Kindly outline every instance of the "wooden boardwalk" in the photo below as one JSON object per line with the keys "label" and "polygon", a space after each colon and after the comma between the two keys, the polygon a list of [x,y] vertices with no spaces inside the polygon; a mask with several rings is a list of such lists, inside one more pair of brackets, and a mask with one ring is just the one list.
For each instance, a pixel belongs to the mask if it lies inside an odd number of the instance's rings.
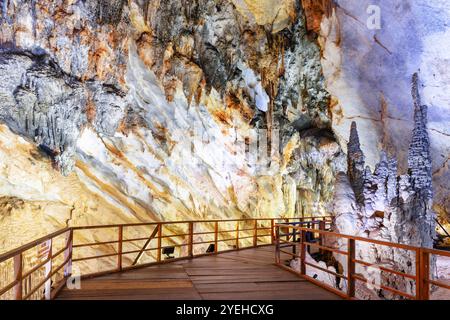
{"label": "wooden boardwalk", "polygon": [[[340,299],[339,297],[297,276],[274,265],[274,247],[267,246],[184,260],[98,277],[81,281],[81,289],[77,290],[62,289],[56,298],[69,300],[82,299],[94,300],[107,299],[143,299],[150,300],[154,299],[167,300],[171,299],[190,300],[242,300],[246,299],[275,300],[321,300]],[[287,260],[288,256],[281,257]]]}

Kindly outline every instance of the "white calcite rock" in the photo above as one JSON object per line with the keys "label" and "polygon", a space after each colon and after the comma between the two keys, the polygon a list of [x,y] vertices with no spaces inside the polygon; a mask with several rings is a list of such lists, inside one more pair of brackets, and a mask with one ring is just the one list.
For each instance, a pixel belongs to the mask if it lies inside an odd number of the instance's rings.
{"label": "white calcite rock", "polygon": [[[417,74],[414,74],[412,84],[412,90],[415,113],[415,123],[408,155],[408,174],[397,178],[397,164],[395,159],[388,159],[385,153],[381,154],[380,160],[373,173],[369,168],[365,168],[365,158],[360,146],[358,130],[353,122],[348,147],[348,181],[344,175],[338,176],[335,194],[335,221],[333,227],[337,232],[415,246],[432,248],[435,235],[435,215],[431,208],[432,193],[430,147],[428,137],[426,111],[427,107],[420,104]],[[372,264],[370,268],[377,271],[379,283],[393,287],[409,294],[415,294],[415,282],[389,273],[380,272],[380,266],[395,270],[415,274],[415,252],[366,243],[359,241],[356,250],[357,259]],[[375,296],[387,298],[397,298],[396,295],[378,287],[372,290]],[[330,244],[346,250],[347,244],[341,240],[336,243],[329,239]],[[336,259],[345,271],[347,267],[346,261],[336,254]],[[364,274],[370,269],[358,264],[356,272]],[[367,298],[367,290],[361,291],[359,286],[357,293],[360,297]],[[434,275],[434,262],[432,258],[431,267]]]}
{"label": "white calcite rock", "polygon": [[269,98],[265,91],[262,87],[260,79],[257,78],[253,70],[246,67],[242,67],[242,73],[243,79],[245,83],[245,89],[250,96],[251,96],[254,101],[257,108],[261,111],[265,112],[268,110]]}
{"label": "white calcite rock", "polygon": [[[331,287],[335,288],[339,288],[336,281],[336,277],[332,274],[313,267],[306,264],[306,275]],[[325,262],[321,261],[318,262],[314,259],[311,256],[307,251],[305,257],[305,262],[315,265],[321,268],[329,270],[331,272],[336,273],[336,269],[331,266],[327,266]],[[296,271],[300,272],[300,261],[298,258],[290,261],[290,267]]]}

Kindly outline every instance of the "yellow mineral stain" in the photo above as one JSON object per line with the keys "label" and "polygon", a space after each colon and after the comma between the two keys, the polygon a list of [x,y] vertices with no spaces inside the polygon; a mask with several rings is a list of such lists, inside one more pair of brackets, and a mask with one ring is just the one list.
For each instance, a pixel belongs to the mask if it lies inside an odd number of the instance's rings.
{"label": "yellow mineral stain", "polygon": [[292,156],[293,151],[297,148],[299,140],[299,138],[298,134],[295,134],[288,142],[285,147],[283,151],[283,157],[282,168],[280,169],[284,170],[289,163]]}
{"label": "yellow mineral stain", "polygon": [[144,18],[136,4],[135,5],[132,1],[130,8],[130,16],[129,14],[130,21],[132,25],[138,32],[142,33],[151,31],[149,27],[147,25]]}
{"label": "yellow mineral stain", "polygon": [[164,162],[164,160],[158,152],[148,143],[144,137],[138,130],[134,130],[133,133],[134,134],[138,137],[145,146],[148,152],[153,155],[156,159],[162,163]]}
{"label": "yellow mineral stain", "polygon": [[238,199],[234,188],[233,185],[231,185],[227,188],[228,194],[233,204],[237,204],[238,203]]}
{"label": "yellow mineral stain", "polygon": [[76,163],[76,167],[82,171],[86,176],[97,184],[102,191],[104,191],[128,208],[139,221],[158,221],[159,219],[155,213],[131,202],[128,199],[124,194],[120,193],[116,187],[103,182],[91,172],[87,166],[81,161],[77,160]]}
{"label": "yellow mineral stain", "polygon": [[118,161],[123,163],[125,167],[133,171],[139,178],[151,191],[153,196],[160,198],[166,201],[166,202],[170,202],[170,197],[168,192],[163,192],[159,190],[156,186],[145,178],[140,170],[127,158],[123,152],[119,150],[113,145],[107,143],[102,139],[103,143],[109,152],[115,156]]}
{"label": "yellow mineral stain", "polygon": [[232,0],[239,12],[246,17],[253,17],[258,25],[264,25],[273,24],[273,32],[275,33],[287,27],[295,14],[295,0]]}

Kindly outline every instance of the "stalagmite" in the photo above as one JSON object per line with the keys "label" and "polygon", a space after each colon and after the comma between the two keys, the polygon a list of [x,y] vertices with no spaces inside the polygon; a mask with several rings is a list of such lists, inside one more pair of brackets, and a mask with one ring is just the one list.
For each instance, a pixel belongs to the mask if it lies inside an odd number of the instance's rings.
{"label": "stalagmite", "polygon": [[[435,215],[431,207],[432,194],[430,149],[427,126],[426,106],[420,105],[418,90],[418,75],[414,74],[412,84],[412,90],[414,102],[414,127],[408,157],[408,174],[397,176],[397,163],[394,157],[388,157],[383,150],[380,155],[380,160],[373,173],[369,167],[365,167],[364,155],[361,149],[356,124],[352,123],[348,148],[348,177],[356,198],[352,198],[351,193],[339,179],[336,186],[334,203],[335,223],[335,230],[339,232],[399,243],[422,247],[432,248],[435,235]],[[364,261],[369,261],[375,265],[388,265],[396,270],[415,274],[415,253],[397,249],[387,249],[381,246],[371,245],[363,245],[358,249],[357,257]],[[397,276],[382,274],[382,281],[394,284],[397,288],[405,290],[411,293],[415,291],[413,282]],[[391,293],[379,289],[375,296],[396,297]],[[361,285],[359,295],[367,295]],[[360,266],[362,273],[364,268]]]}

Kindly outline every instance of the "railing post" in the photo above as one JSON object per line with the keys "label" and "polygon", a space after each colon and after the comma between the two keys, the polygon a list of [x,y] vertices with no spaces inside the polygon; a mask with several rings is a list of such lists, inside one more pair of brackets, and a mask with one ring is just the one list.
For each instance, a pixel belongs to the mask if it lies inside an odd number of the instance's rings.
{"label": "railing post", "polygon": [[14,256],[14,278],[17,282],[17,283],[14,287],[14,292],[15,300],[22,300],[22,272],[23,268],[22,263],[22,253],[18,253],[18,254]]}
{"label": "railing post", "polygon": [[[323,220],[319,222],[319,230],[324,231],[325,231],[325,220],[324,222]],[[324,236],[323,233],[320,233],[319,236],[319,241],[320,245],[323,245],[324,241],[323,240]]]}
{"label": "railing post", "polygon": [[355,240],[350,238],[348,240],[347,248],[348,246],[347,255],[347,294],[349,298],[353,298],[355,295],[355,281],[353,276],[355,272],[355,260],[354,262],[356,255],[355,256],[356,247]]}
{"label": "railing post", "polygon": [[307,274],[306,273],[306,263],[305,265],[307,247],[306,240],[306,231],[302,229],[301,230],[301,234],[300,245],[301,249],[300,256],[300,273],[303,275]]}
{"label": "railing post", "polygon": [[118,252],[117,269],[118,271],[122,271],[122,261],[123,243],[123,225],[120,225],[118,231]]}
{"label": "railing post", "polygon": [[161,255],[162,237],[162,225],[160,222],[158,225],[158,231],[157,252],[157,262],[160,262],[161,260]]}
{"label": "railing post", "polygon": [[218,236],[219,226],[219,222],[217,221],[215,221],[214,234],[214,252],[217,253],[218,251]]}
{"label": "railing post", "polygon": [[275,236],[272,238],[276,238],[274,239],[275,245],[275,260],[277,264],[280,264],[280,259],[281,261],[280,254],[280,227],[278,226],[276,226],[275,231]]}
{"label": "railing post", "polygon": [[[325,237],[323,233],[319,233],[319,245],[323,246],[324,244],[324,237]],[[325,221],[323,220],[322,219],[319,223],[319,230],[321,231],[325,231]],[[325,251],[321,249],[319,251],[320,255],[321,254]]]}
{"label": "railing post", "polygon": [[[316,221],[315,217],[312,217],[311,224],[312,222],[312,229],[315,230],[316,228]],[[313,238],[316,239],[316,233],[313,233]]]}
{"label": "railing post", "polygon": [[236,222],[236,248],[238,251],[239,247],[239,225],[240,221],[238,219]]}
{"label": "railing post", "polygon": [[274,222],[274,218],[272,218],[271,221],[271,244],[273,245],[275,241],[275,235],[276,237],[275,233],[274,224],[275,226]]}
{"label": "railing post", "polygon": [[[290,234],[289,228],[288,226],[288,232],[286,234],[286,241],[288,242],[290,241],[290,237],[289,232]],[[289,219],[285,218],[284,221],[285,224],[288,225],[289,225]]]}
{"label": "railing post", "polygon": [[294,245],[292,245],[292,252],[293,254],[297,254],[297,245],[295,243],[297,239],[297,233],[298,229],[294,228],[297,226],[294,224],[292,229],[293,237],[293,241]]}
{"label": "railing post", "polygon": [[430,296],[429,287],[430,287],[429,283],[430,277],[430,254],[427,252],[422,248],[420,248],[419,251],[420,258],[419,271],[419,286],[418,284],[420,299],[423,300],[429,300]]}
{"label": "railing post", "polygon": [[72,259],[73,253],[72,255],[73,247],[73,229],[71,228],[66,236],[66,243],[65,245],[66,249],[64,253],[64,261],[68,261],[64,267],[64,277],[66,278],[71,276],[72,272]]}
{"label": "railing post", "polygon": [[189,234],[188,251],[188,255],[189,257],[193,257],[193,240],[194,226],[194,222],[190,221],[192,222],[189,222]]}
{"label": "railing post", "polygon": [[[45,242],[45,244],[47,252],[46,259],[49,259],[48,260],[45,264],[45,278],[49,277],[51,275],[52,271],[52,239],[50,239]],[[45,281],[44,288],[44,295],[46,300],[51,300],[51,281],[52,283],[51,277]]]}
{"label": "railing post", "polygon": [[421,262],[421,257],[422,253],[420,249],[421,248],[419,248],[415,250],[415,280],[416,288],[415,290],[416,300],[421,300],[422,294],[422,280],[421,275],[422,271]]}
{"label": "railing post", "polygon": [[258,236],[257,219],[254,220],[254,224],[253,241],[253,246],[255,247],[257,246]]}

